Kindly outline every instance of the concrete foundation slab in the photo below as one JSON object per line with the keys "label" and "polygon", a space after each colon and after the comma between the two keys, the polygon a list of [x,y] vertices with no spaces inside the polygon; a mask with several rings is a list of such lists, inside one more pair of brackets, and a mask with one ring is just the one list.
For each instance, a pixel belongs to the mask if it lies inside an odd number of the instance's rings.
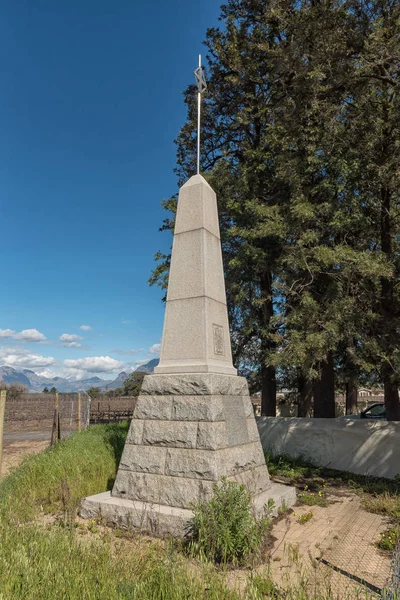
{"label": "concrete foundation slab", "polygon": [[[193,514],[191,510],[163,505],[137,501],[111,496],[111,492],[105,492],[83,499],[79,515],[83,518],[100,519],[107,524],[122,527],[127,529],[160,537],[166,536],[180,538],[184,537],[188,521],[192,518]],[[273,516],[277,516],[279,508],[290,508],[296,501],[296,495],[295,488],[280,484],[272,483],[268,489],[253,497],[253,504],[256,514],[260,516],[271,498],[274,502]]]}

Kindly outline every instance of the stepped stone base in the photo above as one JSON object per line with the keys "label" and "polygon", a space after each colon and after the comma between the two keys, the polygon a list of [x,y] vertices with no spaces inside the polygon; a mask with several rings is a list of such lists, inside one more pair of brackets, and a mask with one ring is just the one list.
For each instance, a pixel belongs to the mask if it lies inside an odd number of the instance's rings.
{"label": "stepped stone base", "polygon": [[[125,528],[159,537],[170,536],[178,538],[183,538],[186,532],[186,525],[193,515],[191,510],[162,505],[152,504],[115,497],[109,492],[105,492],[84,499],[81,506],[80,515],[84,518],[100,519],[108,524]],[[293,506],[296,501],[296,495],[295,488],[281,484],[272,483],[267,490],[255,497],[253,503],[256,514],[262,514],[264,506],[271,498],[276,506],[272,512],[273,516],[277,516],[279,508]]]}
{"label": "stepped stone base", "polygon": [[113,489],[111,494],[103,494],[84,499],[81,516],[101,516],[106,520],[158,535],[183,535],[184,525],[190,517],[193,502],[210,499],[213,492],[213,485],[223,477],[245,485],[250,492],[256,509],[262,508],[269,498],[273,498],[278,509],[284,501],[290,507],[295,501],[295,489],[271,484],[245,379],[232,375],[210,373],[158,374],[146,376],[136,406]]}

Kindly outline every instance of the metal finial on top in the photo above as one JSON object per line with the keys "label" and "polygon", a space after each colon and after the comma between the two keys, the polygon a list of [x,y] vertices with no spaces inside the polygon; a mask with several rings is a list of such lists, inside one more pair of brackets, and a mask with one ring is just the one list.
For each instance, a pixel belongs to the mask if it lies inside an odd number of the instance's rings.
{"label": "metal finial on top", "polygon": [[204,74],[204,68],[201,64],[201,55],[199,55],[199,65],[194,72],[195,77],[198,88],[198,113],[197,136],[197,174],[201,173],[200,172],[200,139],[201,117],[201,96],[203,92],[207,89],[207,86]]}

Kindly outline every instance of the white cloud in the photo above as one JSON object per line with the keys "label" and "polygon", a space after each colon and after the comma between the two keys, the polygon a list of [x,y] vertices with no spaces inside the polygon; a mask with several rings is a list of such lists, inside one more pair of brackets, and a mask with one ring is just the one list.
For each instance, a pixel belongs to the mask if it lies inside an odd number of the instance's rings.
{"label": "white cloud", "polygon": [[134,364],[134,368],[136,368],[145,364],[149,362],[148,359],[139,359],[141,360],[136,360]]}
{"label": "white cloud", "polygon": [[46,337],[40,332],[36,329],[26,329],[28,330],[23,330],[15,335],[15,339],[23,341],[29,341],[34,342],[45,341]]}
{"label": "white cloud", "polygon": [[50,369],[46,367],[42,368],[40,367],[35,369],[35,373],[44,377],[51,378],[58,376],[60,376],[58,372],[56,372],[50,368]]}
{"label": "white cloud", "polygon": [[128,350],[122,349],[117,348],[110,351],[112,353],[122,355],[135,355],[139,352],[143,351],[143,349],[138,350],[132,349]]}
{"label": "white cloud", "polygon": [[46,337],[40,332],[36,329],[28,329],[17,332],[15,330],[7,329],[0,329],[0,338],[9,338],[26,342],[38,342],[45,341]]}
{"label": "white cloud", "polygon": [[82,379],[85,379],[91,376],[91,373],[86,372],[78,369],[68,369],[64,368],[62,371],[62,376],[70,380],[78,381]]}
{"label": "white cloud", "polygon": [[46,367],[55,364],[55,359],[52,357],[47,357],[29,353],[19,348],[2,348],[0,351],[0,363],[16,368],[23,368],[32,369]]}
{"label": "white cloud", "polygon": [[89,357],[73,360],[69,359],[64,361],[64,366],[70,369],[85,371],[91,373],[111,373],[115,371],[122,370],[125,364],[108,356],[101,356],[99,357]]}
{"label": "white cloud", "polygon": [[75,342],[68,342],[63,344],[64,347],[73,348],[81,348],[82,346],[82,344]]}
{"label": "white cloud", "polygon": [[2,330],[4,329],[0,329],[0,338],[8,338],[12,337],[17,333],[13,330],[9,329]]}
{"label": "white cloud", "polygon": [[69,343],[74,342],[76,342],[83,339],[83,337],[75,334],[70,334],[64,333],[59,337],[60,341]]}
{"label": "white cloud", "polygon": [[91,326],[87,325],[82,325],[81,324],[80,329],[84,331],[89,331],[93,329]]}
{"label": "white cloud", "polygon": [[151,346],[148,351],[151,354],[159,356],[161,348],[161,343],[159,343]]}

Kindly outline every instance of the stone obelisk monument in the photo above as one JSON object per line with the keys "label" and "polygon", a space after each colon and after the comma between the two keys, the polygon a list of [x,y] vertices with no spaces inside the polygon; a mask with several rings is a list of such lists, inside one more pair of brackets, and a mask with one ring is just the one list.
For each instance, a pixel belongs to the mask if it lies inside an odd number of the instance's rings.
{"label": "stone obelisk monument", "polygon": [[160,362],[153,375],[146,375],[137,403],[115,482],[112,491],[87,498],[82,503],[81,514],[85,517],[102,516],[105,520],[152,533],[182,536],[191,513],[191,502],[211,497],[213,484],[223,476],[246,485],[252,494],[255,508],[260,510],[271,497],[278,508],[284,502],[288,507],[295,502],[295,488],[271,483],[269,476],[251,403],[246,378],[238,377],[232,362],[216,195],[202,175],[194,175],[180,190],[174,235]]}

